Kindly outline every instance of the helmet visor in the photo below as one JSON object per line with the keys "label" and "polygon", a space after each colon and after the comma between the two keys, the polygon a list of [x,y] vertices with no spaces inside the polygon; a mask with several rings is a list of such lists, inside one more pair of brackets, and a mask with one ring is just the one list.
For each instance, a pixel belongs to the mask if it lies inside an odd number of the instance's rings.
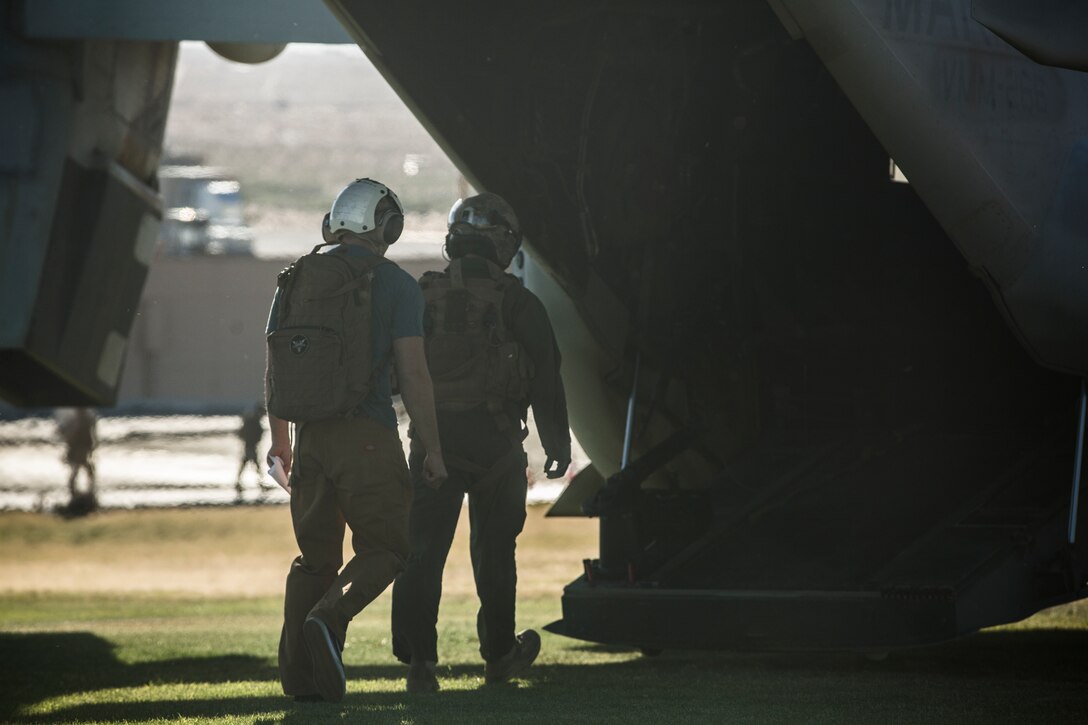
{"label": "helmet visor", "polygon": [[467,226],[479,231],[491,231],[501,229],[514,233],[512,225],[496,211],[466,204],[462,200],[458,200],[451,209],[447,221],[448,228],[452,231],[455,225],[463,227]]}

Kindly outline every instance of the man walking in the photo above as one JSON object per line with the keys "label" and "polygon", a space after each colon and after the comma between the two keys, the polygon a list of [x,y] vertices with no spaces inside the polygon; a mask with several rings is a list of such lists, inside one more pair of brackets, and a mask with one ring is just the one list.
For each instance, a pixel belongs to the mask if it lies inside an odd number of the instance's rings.
{"label": "man walking", "polygon": [[[307,254],[281,274],[269,321],[268,405],[272,444],[268,458],[279,457],[289,475],[291,517],[301,555],[294,560],[287,578],[279,663],[283,691],[299,700],[341,701],[347,684],[341,656],[349,622],[393,581],[408,556],[408,513],[413,493],[391,402],[391,367],[395,369],[406,409],[414,425],[421,453],[420,476],[428,485],[438,486],[447,476],[437,433],[431,381],[427,370],[422,335],[423,298],[412,277],[383,257],[403,229],[403,209],[394,193],[381,183],[361,178],[345,187],[333,203],[322,229],[326,244],[337,244],[328,252]],[[344,524],[351,528],[354,556],[341,570]],[[288,420],[296,422],[293,445]]]}
{"label": "man walking", "polygon": [[[96,419],[95,412],[87,408],[79,407],[58,412],[58,429],[66,445],[65,462],[70,466],[70,475],[67,483],[70,497],[66,510],[74,516],[90,512],[97,508],[96,489],[96,477],[93,454],[97,444]],[[77,486],[80,469],[86,470],[87,491],[80,493]]]}
{"label": "man walking", "polygon": [[236,479],[236,502],[241,503],[243,499],[243,488],[242,477],[247,465],[252,464],[258,474],[258,481],[262,495],[273,488],[264,482],[263,474],[258,457],[258,447],[264,435],[264,430],[262,422],[265,412],[264,407],[260,402],[243,411],[241,425],[237,433],[243,444],[243,451]]}
{"label": "man walking", "polygon": [[409,459],[415,492],[410,519],[411,557],[394,585],[392,622],[394,655],[410,667],[407,679],[408,692],[436,692],[437,622],[443,570],[466,492],[469,500],[471,558],[480,605],[477,626],[486,682],[502,682],[524,671],[539,653],[540,637],[531,629],[515,635],[516,539],[524,524],[527,485],[525,454],[521,443],[529,432],[523,425],[531,405],[548,461],[544,467],[549,478],[561,478],[570,464],[570,440],[559,353],[547,314],[541,302],[505,271],[522,243],[517,219],[510,205],[496,194],[486,193],[456,202],[450,212],[446,249],[451,261],[445,272],[427,273],[420,281],[426,302],[424,321],[426,355],[434,383],[439,428],[451,477],[437,490],[426,485],[425,439],[416,428]]}

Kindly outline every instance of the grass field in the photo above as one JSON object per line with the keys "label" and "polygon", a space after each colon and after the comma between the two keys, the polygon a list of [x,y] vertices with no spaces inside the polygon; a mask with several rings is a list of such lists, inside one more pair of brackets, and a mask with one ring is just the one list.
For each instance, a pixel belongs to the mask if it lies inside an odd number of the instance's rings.
{"label": "grass field", "polygon": [[[389,593],[376,600],[352,625],[344,656],[349,675],[348,694],[341,704],[297,704],[281,695],[275,663],[283,577],[295,551],[285,506],[108,512],[73,522],[36,514],[0,513],[0,720],[11,722],[370,722],[385,723],[582,722],[878,723],[891,722],[1088,722],[1088,606],[1077,604],[1045,612],[1019,625],[991,630],[949,645],[894,653],[880,663],[850,653],[803,655],[668,652],[651,659],[629,650],[592,645],[545,634],[542,655],[527,677],[507,686],[484,686],[474,627],[475,607],[463,520],[448,567],[440,626],[440,694],[409,697],[402,691],[405,668],[394,662],[388,647]],[[533,508],[519,544],[519,625],[538,627],[559,617],[560,587],[576,575],[580,558],[595,555],[595,521],[543,519],[543,508]]]}

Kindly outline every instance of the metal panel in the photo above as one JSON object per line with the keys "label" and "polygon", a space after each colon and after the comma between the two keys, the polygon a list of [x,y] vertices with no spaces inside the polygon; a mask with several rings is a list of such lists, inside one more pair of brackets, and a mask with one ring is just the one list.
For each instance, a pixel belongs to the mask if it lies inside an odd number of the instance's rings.
{"label": "metal panel", "polygon": [[148,269],[135,252],[146,241],[141,235],[156,231],[157,225],[144,222],[148,217],[158,220],[158,196],[114,162],[103,168],[85,168],[69,160],[66,164],[57,207],[71,211],[56,217],[45,258],[44,269],[33,307],[25,311],[31,322],[26,343],[0,352],[3,370],[0,387],[6,398],[22,406],[56,405],[74,402],[97,405],[114,401],[132,320]]}
{"label": "metal panel", "polygon": [[[1041,66],[1027,59],[972,18],[970,0],[934,3],[869,0],[822,4],[782,0],[820,58],[970,264],[984,280],[1021,341],[1039,363],[1058,370],[1083,374],[1088,368],[1088,347],[1081,332],[1088,324],[1088,249],[1063,238],[1050,217],[1058,190],[1066,183],[1075,146],[1088,133],[1087,80],[1084,74]],[[1061,318],[1060,331],[1050,320]]]}
{"label": "metal panel", "polygon": [[197,40],[244,43],[281,43],[290,42],[349,43],[353,42],[320,0],[155,0],[85,0],[77,3],[66,0],[24,0],[17,14],[20,32],[30,38],[49,39],[93,38],[127,40]]}
{"label": "metal panel", "polygon": [[971,0],[972,17],[1032,59],[1039,63],[1083,71],[1088,70],[1088,6],[1080,0],[1033,0],[1029,3],[1022,0]]}

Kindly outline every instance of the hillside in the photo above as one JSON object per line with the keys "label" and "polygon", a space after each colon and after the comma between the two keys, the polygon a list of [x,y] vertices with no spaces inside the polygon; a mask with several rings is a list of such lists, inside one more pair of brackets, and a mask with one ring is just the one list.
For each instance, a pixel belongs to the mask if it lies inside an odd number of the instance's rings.
{"label": "hillside", "polygon": [[247,213],[258,234],[288,236],[295,230],[310,231],[344,182],[362,175],[377,178],[394,188],[410,213],[433,215],[423,220],[425,228],[439,231],[450,204],[458,197],[459,172],[357,47],[293,44],[274,60],[258,65],[239,64],[219,58],[202,43],[185,42],[181,47],[164,147],[166,158],[197,158],[208,164],[225,167],[238,176],[249,204]]}

